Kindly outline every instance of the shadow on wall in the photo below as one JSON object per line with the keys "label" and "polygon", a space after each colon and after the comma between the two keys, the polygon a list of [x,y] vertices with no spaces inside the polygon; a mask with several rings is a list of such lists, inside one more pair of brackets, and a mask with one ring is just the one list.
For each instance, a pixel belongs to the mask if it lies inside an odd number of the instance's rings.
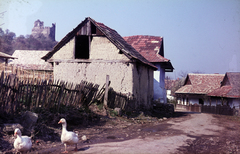
{"label": "shadow on wall", "polygon": [[164,84],[162,88],[160,84],[155,78],[154,80],[154,86],[153,87],[154,93],[153,98],[154,96],[154,100],[159,100],[161,104],[162,103],[167,103],[166,100],[166,91],[164,86]]}

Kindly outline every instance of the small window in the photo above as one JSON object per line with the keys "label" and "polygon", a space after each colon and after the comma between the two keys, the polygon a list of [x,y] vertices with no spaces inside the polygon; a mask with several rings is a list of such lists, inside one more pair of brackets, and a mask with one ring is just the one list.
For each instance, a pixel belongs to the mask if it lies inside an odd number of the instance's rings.
{"label": "small window", "polygon": [[88,36],[84,35],[78,35],[80,36],[76,36],[75,47],[75,59],[89,59],[89,41]]}

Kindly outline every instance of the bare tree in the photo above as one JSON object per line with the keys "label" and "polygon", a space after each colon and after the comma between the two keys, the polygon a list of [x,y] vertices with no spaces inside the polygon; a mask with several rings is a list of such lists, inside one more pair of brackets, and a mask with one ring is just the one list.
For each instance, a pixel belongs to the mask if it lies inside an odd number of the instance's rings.
{"label": "bare tree", "polygon": [[172,86],[172,81],[170,77],[168,76],[166,76],[165,79],[165,88],[166,90],[170,90]]}
{"label": "bare tree", "polygon": [[181,71],[177,74],[181,77],[179,78],[185,78],[187,76],[188,72],[186,71]]}
{"label": "bare tree", "polygon": [[198,71],[194,71],[191,73],[199,74],[203,74],[204,72],[197,70]]}
{"label": "bare tree", "polygon": [[189,71],[191,72],[185,71],[180,71],[178,74],[180,78],[186,78],[189,73],[199,74],[203,74],[204,72],[198,70],[196,71]]}

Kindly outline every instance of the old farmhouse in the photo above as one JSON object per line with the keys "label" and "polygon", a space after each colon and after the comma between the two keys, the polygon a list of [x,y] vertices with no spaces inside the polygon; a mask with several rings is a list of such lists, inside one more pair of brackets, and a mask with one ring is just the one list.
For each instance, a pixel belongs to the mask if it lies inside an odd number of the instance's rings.
{"label": "old farmhouse", "polygon": [[10,60],[9,63],[15,66],[21,67],[26,70],[43,71],[52,71],[53,69],[52,65],[51,64],[47,62],[40,58],[42,57],[48,53],[50,51],[42,50],[15,50],[12,56],[16,57],[17,59]]}
{"label": "old farmhouse", "polygon": [[41,58],[53,64],[54,78],[56,80],[62,80],[75,83],[79,83],[83,80],[95,83],[101,86],[106,82],[106,75],[109,75],[111,83],[110,85],[115,91],[132,95],[135,99],[135,106],[148,108],[151,106],[151,102],[153,98],[153,72],[158,69],[130,45],[114,30],[101,23],[97,22],[89,17],[88,17],[71,31],[55,46],[53,50],[47,53],[47,54]]}
{"label": "old farmhouse", "polygon": [[177,97],[179,105],[180,104],[187,105],[194,104],[198,104],[214,106],[219,105],[227,105],[233,108],[239,109],[240,101],[240,72],[228,72],[224,75],[225,74],[188,74],[183,87],[176,91],[175,93]]}
{"label": "old farmhouse", "polygon": [[188,105],[192,104],[200,104],[205,105],[209,103],[209,101],[207,98],[207,94],[220,87],[221,81],[223,80],[224,76],[224,74],[188,74],[185,80],[183,87],[182,87],[175,92],[178,102],[178,104]]}
{"label": "old farmhouse", "polygon": [[233,108],[239,109],[240,101],[240,72],[227,72],[224,77],[222,82],[220,83],[221,85],[220,87],[209,93],[208,94],[209,98],[210,96],[210,101],[211,101],[209,105],[213,105],[220,104],[228,105]]}
{"label": "old farmhouse", "polygon": [[10,58],[11,59],[17,59],[17,57],[12,56],[2,52],[0,52],[0,63],[1,63],[5,62],[3,63],[8,64]]}
{"label": "old farmhouse", "polygon": [[131,45],[144,57],[154,65],[158,68],[154,73],[154,100],[159,100],[163,103],[167,103],[165,84],[165,72],[173,72],[173,67],[169,59],[164,58],[164,54],[163,37],[154,36],[150,36],[138,35],[136,36],[132,36],[124,37],[125,40]]}

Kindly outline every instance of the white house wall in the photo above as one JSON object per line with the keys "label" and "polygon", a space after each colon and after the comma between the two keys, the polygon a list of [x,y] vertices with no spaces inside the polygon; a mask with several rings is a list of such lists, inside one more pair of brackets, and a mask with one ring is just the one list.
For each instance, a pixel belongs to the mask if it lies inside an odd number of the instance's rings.
{"label": "white house wall", "polygon": [[233,108],[234,106],[236,110],[237,108],[239,111],[240,107],[240,98],[237,99],[237,98],[233,99],[232,98],[232,102],[231,107]]}
{"label": "white house wall", "polygon": [[165,72],[163,68],[161,68],[160,64],[155,64],[155,66],[159,69],[155,71],[154,72],[154,100],[160,99],[161,102],[166,103],[167,103],[166,94],[165,83],[164,78],[165,80]]}
{"label": "white house wall", "polygon": [[74,59],[75,47],[75,38],[72,39],[59,50],[59,51],[55,53],[51,59]]}
{"label": "white house wall", "polygon": [[106,37],[100,36],[96,36],[92,38],[90,55],[90,59],[96,59],[113,60],[130,60],[123,54],[117,54],[119,53],[119,49],[117,49],[115,45],[110,42]]}
{"label": "white house wall", "polygon": [[183,96],[181,99],[179,96],[178,100],[178,104],[187,105],[189,105],[192,104],[190,105],[199,104],[199,99],[203,99],[204,101],[204,105],[209,105],[210,103],[208,99],[205,99],[201,96],[190,96],[190,95],[187,97]]}
{"label": "white house wall", "polygon": [[54,76],[57,81],[58,79],[78,84],[82,81],[86,81],[99,84],[101,87],[105,82],[106,84],[106,75],[109,75],[111,83],[110,86],[114,88],[115,91],[118,91],[123,93],[132,92],[133,87],[132,86],[132,65],[127,66],[126,64],[120,63],[111,63],[94,62],[90,63],[61,63],[54,65]]}
{"label": "white house wall", "polygon": [[[101,88],[106,81],[106,75],[109,75],[111,83],[110,85],[115,91],[123,93],[129,93],[133,95],[136,100],[137,105],[143,104],[146,107],[150,107],[151,102],[153,98],[153,69],[144,65],[141,63],[130,63],[128,58],[124,54],[120,54],[119,49],[114,46],[109,40],[104,37],[93,37],[91,44],[90,55],[90,62],[84,62],[74,61],[74,45],[75,41],[73,39],[56,53],[53,55],[52,59],[58,60],[62,60],[62,61],[54,63],[54,78],[57,80],[61,80],[71,82],[78,84],[82,80],[99,84]],[[72,59],[73,61],[67,62],[61,59]]]}
{"label": "white house wall", "polygon": [[[228,103],[228,104],[232,109],[234,106],[235,109],[239,109],[240,103],[240,99],[234,98],[224,98],[224,100],[221,98],[211,98],[211,102],[211,106],[222,105],[223,104],[223,100],[224,102],[225,106],[227,101]],[[206,105],[210,105],[210,103],[208,104]]]}

